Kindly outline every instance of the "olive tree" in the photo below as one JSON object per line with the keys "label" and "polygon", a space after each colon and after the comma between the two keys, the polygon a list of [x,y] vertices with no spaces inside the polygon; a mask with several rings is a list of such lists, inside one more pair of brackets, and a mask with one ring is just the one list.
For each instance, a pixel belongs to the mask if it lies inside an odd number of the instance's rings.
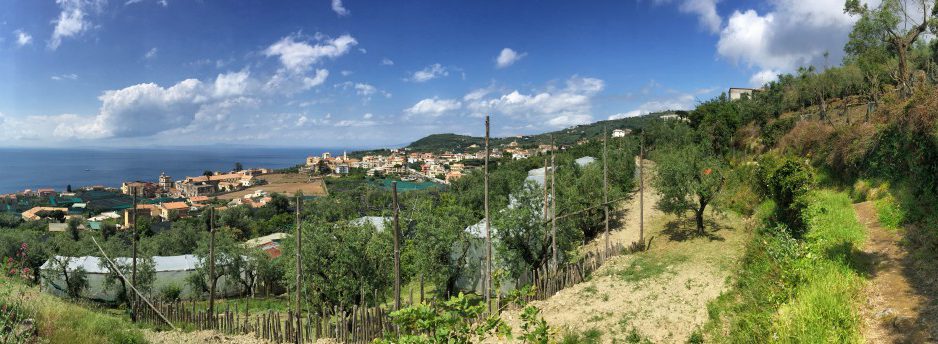
{"label": "olive tree", "polygon": [[708,152],[706,148],[698,144],[692,144],[683,146],[670,146],[662,147],[655,152],[656,168],[656,176],[652,183],[661,196],[656,206],[664,212],[682,216],[688,211],[692,211],[695,215],[697,234],[705,234],[704,217],[706,208],[714,199],[724,184],[723,165],[721,160]]}

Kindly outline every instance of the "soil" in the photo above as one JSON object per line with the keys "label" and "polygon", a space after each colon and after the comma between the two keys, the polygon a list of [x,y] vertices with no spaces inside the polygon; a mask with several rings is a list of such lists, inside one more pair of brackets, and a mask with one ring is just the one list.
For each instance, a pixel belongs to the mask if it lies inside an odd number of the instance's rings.
{"label": "soil", "polygon": [[935,329],[924,320],[923,312],[928,306],[928,298],[921,294],[907,275],[904,262],[909,261],[908,252],[901,245],[901,236],[897,231],[882,227],[879,223],[876,210],[872,202],[865,202],[854,205],[859,221],[869,229],[869,238],[863,250],[870,261],[870,279],[865,291],[866,302],[861,312],[864,325],[863,334],[868,343],[938,343],[938,339],[931,334]]}
{"label": "soil", "polygon": [[293,173],[285,174],[278,173],[262,175],[255,178],[265,181],[266,183],[241,190],[217,196],[220,199],[229,200],[239,198],[245,195],[251,194],[258,190],[262,190],[269,193],[279,193],[291,198],[297,190],[301,190],[305,196],[326,196],[327,192],[322,179],[310,179],[310,177],[303,174]]}
{"label": "soil", "polygon": [[[710,214],[709,218],[717,221],[709,223],[707,236],[694,235],[693,219],[676,219],[653,208],[658,196],[646,181],[645,198],[645,240],[650,242],[648,251],[614,257],[608,261],[587,281],[561,291],[547,300],[533,302],[551,328],[553,338],[560,339],[567,333],[583,333],[590,330],[600,331],[602,343],[625,342],[632,332],[653,342],[668,343],[685,343],[690,335],[708,319],[707,304],[730,287],[729,280],[736,262],[742,255],[748,233],[743,220],[737,217]],[[626,245],[638,241],[638,197],[623,205],[627,212],[620,227],[615,229],[610,238],[611,242]],[[521,325],[518,308],[502,312],[502,317],[514,330],[516,337]],[[589,250],[603,249],[604,237],[583,247]]]}
{"label": "soil", "polygon": [[155,331],[149,330],[142,330],[146,339],[149,343],[184,344],[222,343],[248,344],[270,343],[267,341],[256,338],[252,335],[226,335],[213,331],[195,331],[191,332],[173,331]]}

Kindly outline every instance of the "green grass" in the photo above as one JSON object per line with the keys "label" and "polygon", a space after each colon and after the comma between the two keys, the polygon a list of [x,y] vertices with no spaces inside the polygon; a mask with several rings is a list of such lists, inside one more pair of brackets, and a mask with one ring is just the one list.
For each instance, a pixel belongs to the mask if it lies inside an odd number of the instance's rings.
{"label": "green grass", "polygon": [[906,216],[906,212],[896,201],[891,195],[877,200],[874,204],[876,209],[879,222],[883,227],[891,229],[898,229],[901,224],[905,221]]}
{"label": "green grass", "polygon": [[616,276],[621,280],[627,282],[636,282],[656,277],[668,272],[670,266],[681,263],[687,260],[687,256],[677,255],[654,256],[646,254],[639,254],[629,264],[629,266],[623,269],[619,269],[609,272]]}
{"label": "green grass", "polygon": [[34,318],[38,334],[43,342],[56,343],[94,344],[101,343],[147,343],[141,332],[125,319],[90,310],[81,306],[41,292],[37,289],[6,277],[0,277],[0,304],[7,305],[16,305],[26,314]]}
{"label": "green grass", "polygon": [[573,331],[566,331],[563,335],[559,343],[564,344],[595,344],[602,343],[602,331],[594,328],[585,331],[581,333]]}
{"label": "green grass", "polygon": [[856,219],[849,194],[827,191],[813,193],[811,204],[805,214],[809,229],[802,242],[787,236],[781,228],[766,227],[760,230],[749,245],[740,267],[734,288],[711,303],[708,307],[710,319],[703,330],[711,341],[733,343],[818,343],[862,343],[859,318],[857,314],[858,295],[864,279],[863,275],[867,269],[857,248],[866,240],[866,230]]}

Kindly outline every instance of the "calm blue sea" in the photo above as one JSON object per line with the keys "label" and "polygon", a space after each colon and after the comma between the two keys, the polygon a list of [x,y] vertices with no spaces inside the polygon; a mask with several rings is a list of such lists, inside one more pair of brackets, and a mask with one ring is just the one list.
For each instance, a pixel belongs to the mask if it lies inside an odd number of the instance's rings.
{"label": "calm blue sea", "polygon": [[51,187],[63,192],[69,183],[74,188],[90,185],[101,185],[119,187],[122,181],[142,180],[156,182],[160,173],[164,171],[175,179],[181,179],[187,176],[198,176],[205,170],[230,171],[238,161],[246,168],[283,168],[305,163],[306,156],[320,154],[326,150],[339,155],[344,149],[301,148],[212,148],[133,149],[72,149],[0,148],[0,194],[32,189]]}

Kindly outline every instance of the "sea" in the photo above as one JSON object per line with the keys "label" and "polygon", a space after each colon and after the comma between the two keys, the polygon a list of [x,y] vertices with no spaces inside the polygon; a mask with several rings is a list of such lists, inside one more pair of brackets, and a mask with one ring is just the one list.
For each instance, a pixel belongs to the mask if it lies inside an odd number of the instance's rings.
{"label": "sea", "polygon": [[231,171],[238,161],[246,168],[286,168],[305,163],[305,158],[310,155],[318,155],[328,151],[337,156],[344,151],[352,152],[352,149],[336,148],[236,148],[212,147],[158,148],[135,148],[121,149],[99,148],[63,149],[43,148],[0,148],[0,194],[18,192],[26,189],[51,188],[64,192],[69,184],[75,189],[83,186],[100,185],[118,187],[125,181],[157,181],[161,172],[165,172],[175,180],[183,179],[187,176],[200,176],[205,170],[218,171]]}

